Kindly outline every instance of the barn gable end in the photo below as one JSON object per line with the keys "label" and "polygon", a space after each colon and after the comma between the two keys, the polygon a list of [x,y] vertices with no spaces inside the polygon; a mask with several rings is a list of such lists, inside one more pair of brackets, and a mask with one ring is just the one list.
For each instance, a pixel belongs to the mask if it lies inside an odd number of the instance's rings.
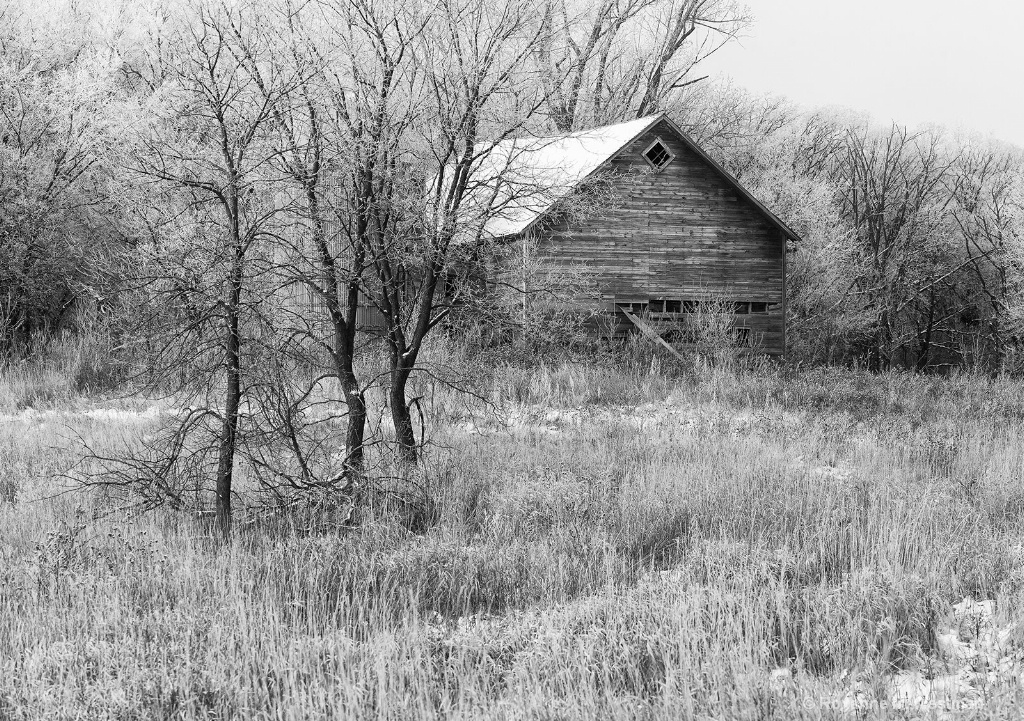
{"label": "barn gable end", "polygon": [[[760,351],[778,356],[785,352],[785,251],[787,238],[796,236],[688,139],[664,115],[617,151],[603,167],[611,170],[610,178],[623,177],[618,200],[612,209],[579,222],[541,216],[526,232],[537,240],[539,252],[553,263],[585,265],[597,278],[605,310],[614,313],[619,305],[668,319],[691,308],[695,302],[712,298],[735,304],[738,332]],[[663,161],[666,149],[671,158],[657,171],[643,154],[659,141],[665,148],[654,147],[654,161]],[[626,317],[619,312],[620,328],[624,327]]]}

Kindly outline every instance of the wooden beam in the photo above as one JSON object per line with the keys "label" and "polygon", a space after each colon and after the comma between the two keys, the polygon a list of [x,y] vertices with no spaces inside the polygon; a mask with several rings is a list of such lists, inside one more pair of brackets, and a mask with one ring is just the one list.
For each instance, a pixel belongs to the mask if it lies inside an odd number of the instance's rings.
{"label": "wooden beam", "polygon": [[640,331],[647,338],[660,345],[678,359],[685,362],[687,360],[682,355],[662,338],[652,327],[630,312],[620,307],[619,309]]}

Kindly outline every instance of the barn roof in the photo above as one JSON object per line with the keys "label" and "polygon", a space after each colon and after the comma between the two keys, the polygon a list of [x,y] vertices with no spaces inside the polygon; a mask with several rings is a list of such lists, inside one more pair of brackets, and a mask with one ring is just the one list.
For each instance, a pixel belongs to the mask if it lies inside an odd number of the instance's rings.
{"label": "barn roof", "polygon": [[495,238],[517,235],[530,229],[560,200],[569,196],[588,178],[606,166],[634,140],[664,120],[683,142],[785,235],[798,240],[797,234],[755,198],[727,171],[707,154],[663,113],[617,124],[545,138],[517,138],[499,142],[482,157],[476,177],[482,181],[473,195],[480,191],[488,196],[490,211],[484,224],[485,235]]}

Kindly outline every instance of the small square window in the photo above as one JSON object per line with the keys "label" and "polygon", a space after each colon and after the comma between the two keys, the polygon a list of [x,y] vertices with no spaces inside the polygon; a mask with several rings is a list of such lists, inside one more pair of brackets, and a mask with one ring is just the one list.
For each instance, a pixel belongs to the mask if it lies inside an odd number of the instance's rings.
{"label": "small square window", "polygon": [[678,300],[665,300],[665,312],[670,313],[678,313],[682,312],[682,302]]}
{"label": "small square window", "polygon": [[664,142],[658,138],[643,152],[643,156],[650,166],[656,170],[660,170],[666,167],[670,163],[674,156]]}

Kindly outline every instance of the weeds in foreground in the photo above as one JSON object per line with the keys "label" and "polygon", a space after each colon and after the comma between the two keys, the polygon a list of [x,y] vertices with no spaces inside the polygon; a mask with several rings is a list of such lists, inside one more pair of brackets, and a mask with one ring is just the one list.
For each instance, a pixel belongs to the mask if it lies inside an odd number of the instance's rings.
{"label": "weeds in foreground", "polygon": [[97,327],[86,332],[61,334],[45,342],[42,348],[38,348],[31,358],[21,358],[16,355],[0,358],[0,413],[16,412],[28,408],[51,408],[65,405],[84,394],[92,394],[113,389],[123,378],[124,367],[113,358],[113,340],[109,331]]}
{"label": "weeds in foreground", "polygon": [[[435,499],[432,515],[415,533],[385,505],[366,511],[358,526],[253,525],[222,547],[191,519],[169,515],[87,521],[106,501],[98,495],[48,499],[63,461],[51,422],[22,414],[1,427],[0,453],[17,464],[0,516],[0,718],[788,718],[899,717],[890,690],[895,673],[949,674],[936,631],[960,598],[994,599],[1001,618],[1019,615],[1024,597],[1024,518],[1018,485],[1024,453],[1019,444],[1024,388],[1013,381],[971,377],[872,376],[839,371],[733,370],[670,378],[640,365],[628,372],[548,366],[495,373],[491,400],[508,419],[439,397],[429,406],[446,418],[423,476]],[[1022,691],[1014,677],[999,676],[945,703],[969,718],[1001,718],[1018,706]],[[100,448],[125,432],[147,433],[147,421],[84,416],[69,409],[63,420]]]}

